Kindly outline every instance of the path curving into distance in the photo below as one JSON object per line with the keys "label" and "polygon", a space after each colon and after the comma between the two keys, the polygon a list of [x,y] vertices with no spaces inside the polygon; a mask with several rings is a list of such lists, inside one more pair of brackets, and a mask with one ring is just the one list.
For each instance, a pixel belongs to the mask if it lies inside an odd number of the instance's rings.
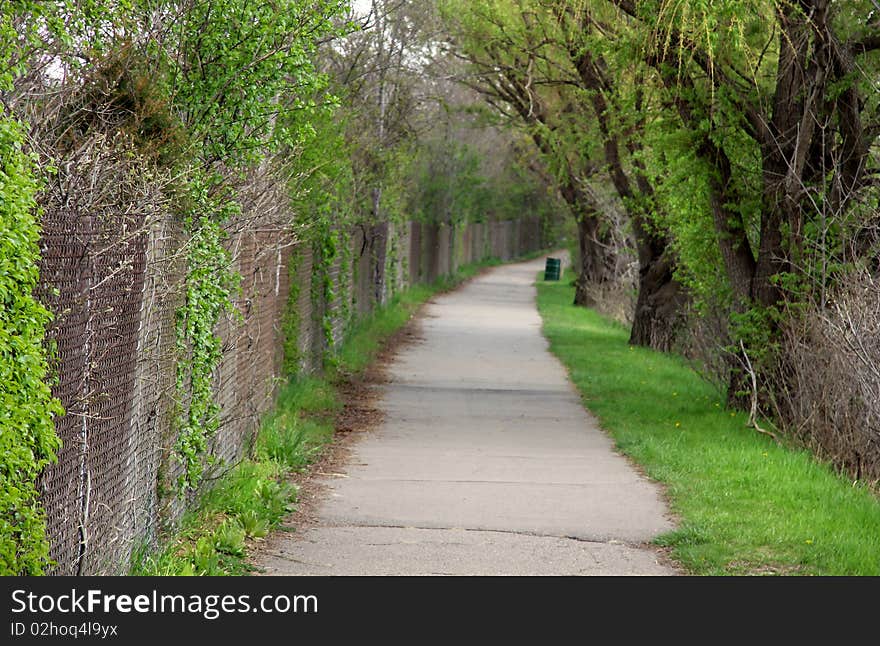
{"label": "path curving into distance", "polygon": [[343,477],[329,479],[316,526],[274,540],[256,564],[269,575],[675,575],[645,543],[672,527],[658,487],[638,474],[586,412],[561,363],[549,352],[535,305],[534,279],[545,263],[540,260],[494,268],[454,292],[437,297],[422,310],[421,341],[403,348],[389,367],[389,383],[381,385],[384,422],[355,445]]}

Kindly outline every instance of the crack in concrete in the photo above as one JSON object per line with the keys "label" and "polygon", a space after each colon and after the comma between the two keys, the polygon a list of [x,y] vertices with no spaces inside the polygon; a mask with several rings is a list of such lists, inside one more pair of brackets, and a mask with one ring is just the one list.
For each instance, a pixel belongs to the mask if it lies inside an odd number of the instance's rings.
{"label": "crack in concrete", "polygon": [[[599,545],[610,545],[642,550],[648,549],[644,544],[629,542],[613,538],[594,538],[569,535],[540,533],[518,530],[466,527],[445,527],[411,526],[384,524],[350,524],[346,525],[324,525],[325,528],[332,528],[343,529],[347,528],[356,529],[391,529],[414,530],[447,531],[460,531],[478,533],[495,533],[516,536],[524,536],[534,538],[552,538]],[[392,543],[388,545],[400,544]]]}
{"label": "crack in concrete", "polygon": [[264,553],[269,557],[276,558],[288,562],[321,568],[331,568],[332,565],[305,561],[291,557],[283,553],[271,550]]}
{"label": "crack in concrete", "polygon": [[362,482],[369,483],[389,482],[400,483],[415,483],[436,484],[440,483],[451,484],[484,484],[537,486],[560,487],[577,487],[618,486],[628,484],[632,481],[609,481],[574,482],[543,482],[539,481],[483,480],[449,479],[391,478],[356,478]]}
{"label": "crack in concrete", "polygon": [[546,400],[555,396],[568,399],[573,399],[577,397],[561,383],[558,388],[538,389],[526,389],[513,387],[509,388],[492,388],[469,385],[457,385],[428,382],[423,383],[392,380],[385,386],[389,389],[398,388],[402,390],[414,390],[418,391],[425,390],[434,392],[457,392],[472,396],[495,395],[525,397],[531,396]]}

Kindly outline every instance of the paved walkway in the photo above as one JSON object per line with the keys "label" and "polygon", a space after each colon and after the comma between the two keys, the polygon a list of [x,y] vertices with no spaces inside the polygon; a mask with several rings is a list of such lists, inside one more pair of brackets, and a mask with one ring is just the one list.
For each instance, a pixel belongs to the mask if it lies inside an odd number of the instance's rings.
{"label": "paved walkway", "polygon": [[270,575],[660,575],[676,573],[658,562],[656,552],[640,546],[671,526],[657,487],[638,474],[614,448],[583,407],[561,364],[549,353],[535,306],[534,276],[543,268],[543,260],[495,268],[455,292],[437,298],[423,309],[422,341],[405,348],[390,366],[390,383],[383,386],[384,424],[356,445],[345,477],[329,480],[327,497],[319,509],[319,525],[276,542],[258,564]]}

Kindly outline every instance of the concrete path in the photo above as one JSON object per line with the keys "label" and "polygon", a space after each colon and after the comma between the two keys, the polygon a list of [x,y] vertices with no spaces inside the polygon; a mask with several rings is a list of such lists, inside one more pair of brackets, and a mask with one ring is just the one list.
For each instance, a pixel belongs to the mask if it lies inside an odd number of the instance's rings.
{"label": "concrete path", "polygon": [[664,575],[676,572],[658,562],[657,553],[640,545],[672,527],[657,487],[638,474],[614,448],[582,405],[561,364],[549,352],[535,305],[534,279],[544,260],[495,268],[456,292],[438,297],[423,310],[422,341],[403,349],[390,367],[390,383],[383,386],[384,424],[357,444],[345,476],[328,480],[328,495],[319,510],[319,525],[275,542],[258,564],[269,575]]}

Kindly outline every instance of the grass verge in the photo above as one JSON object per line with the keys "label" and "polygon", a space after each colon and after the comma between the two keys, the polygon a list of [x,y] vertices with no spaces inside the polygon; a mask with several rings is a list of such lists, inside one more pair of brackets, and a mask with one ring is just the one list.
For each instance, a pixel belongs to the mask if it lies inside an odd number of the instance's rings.
{"label": "grass verge", "polygon": [[746,415],[725,410],[722,396],[688,367],[682,358],[628,345],[629,331],[589,310],[572,306],[573,290],[567,279],[550,283],[538,278],[538,305],[552,352],[561,359],[582,396],[585,406],[597,416],[620,450],[642,466],[650,477],[664,484],[672,510],[679,520],[677,529],[659,537],[655,542],[670,548],[672,557],[690,573],[705,575],[749,574],[880,575],[880,502],[867,487],[844,479],[805,451],[780,446],[746,426]]}
{"label": "grass verge", "polygon": [[340,381],[361,373],[370,365],[389,338],[406,324],[422,304],[435,294],[451,289],[476,275],[483,269],[501,263],[492,259],[480,263],[463,266],[454,276],[447,276],[430,285],[416,285],[404,291],[353,328],[329,365],[324,376],[292,378],[279,392],[274,410],[264,418],[255,443],[247,457],[215,482],[201,497],[194,509],[185,514],[178,529],[156,553],[138,549],[133,558],[129,574],[145,576],[205,575],[239,575],[248,572],[246,557],[251,543],[268,535],[294,507],[297,489],[285,480],[288,473],[306,469],[333,438],[335,417],[342,405],[338,392]]}

